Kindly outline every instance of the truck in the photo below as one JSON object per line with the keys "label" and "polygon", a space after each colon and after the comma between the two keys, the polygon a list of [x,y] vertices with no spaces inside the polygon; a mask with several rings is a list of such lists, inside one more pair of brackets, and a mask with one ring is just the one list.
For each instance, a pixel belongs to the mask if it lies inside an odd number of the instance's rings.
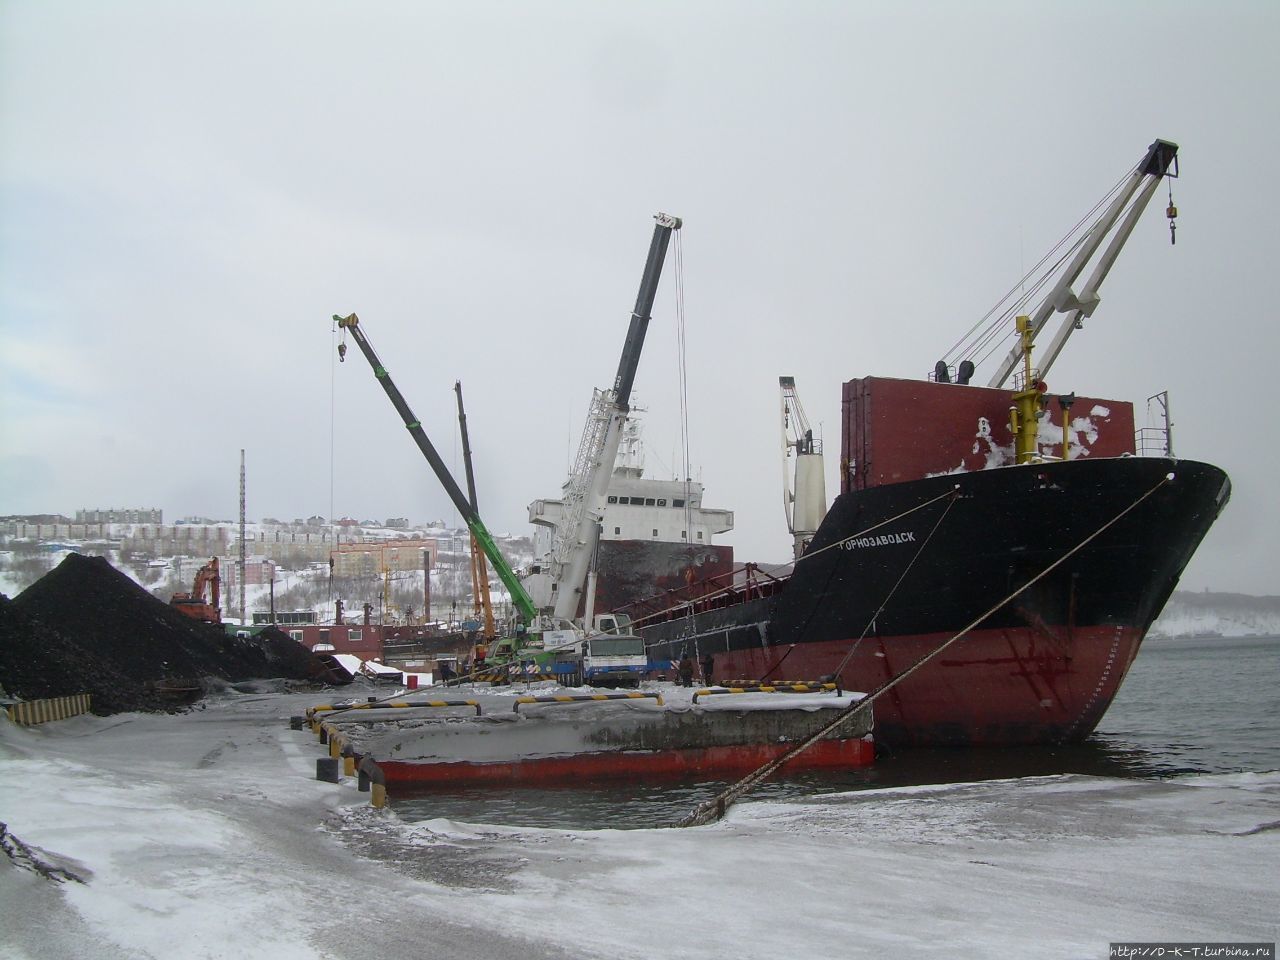
{"label": "truck", "polygon": [[546,661],[550,670],[564,686],[618,687],[623,686],[637,687],[650,668],[642,638],[633,632],[631,618],[625,614],[606,614],[594,617],[586,630],[545,631],[542,637]]}
{"label": "truck", "polygon": [[596,616],[593,621],[593,629],[582,643],[582,677],[585,685],[610,687],[625,686],[637,687],[650,667],[642,638],[633,632],[629,615],[618,613]]}

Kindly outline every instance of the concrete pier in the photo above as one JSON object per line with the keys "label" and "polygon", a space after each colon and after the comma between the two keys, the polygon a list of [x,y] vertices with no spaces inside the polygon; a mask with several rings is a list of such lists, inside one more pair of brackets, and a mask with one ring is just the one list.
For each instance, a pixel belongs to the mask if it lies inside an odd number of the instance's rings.
{"label": "concrete pier", "polygon": [[[366,765],[375,762],[388,783],[523,783],[588,780],[644,776],[727,776],[745,773],[773,759],[807,737],[831,717],[831,711],[847,708],[860,695],[827,693],[801,696],[758,694],[661,705],[652,700],[523,703],[516,713],[512,697],[484,697],[479,715],[465,711],[406,706],[380,708],[374,705],[315,719]],[[869,710],[795,759],[788,770],[864,767],[873,761],[872,719]]]}

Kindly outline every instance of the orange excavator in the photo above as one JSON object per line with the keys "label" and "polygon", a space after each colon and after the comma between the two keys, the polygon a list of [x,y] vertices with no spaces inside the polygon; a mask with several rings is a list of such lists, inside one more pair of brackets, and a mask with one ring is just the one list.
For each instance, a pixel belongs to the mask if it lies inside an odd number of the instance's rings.
{"label": "orange excavator", "polygon": [[214,624],[221,624],[220,603],[220,577],[217,557],[212,557],[210,562],[201,567],[195,578],[192,591],[175,593],[170,602],[172,606],[191,618]]}

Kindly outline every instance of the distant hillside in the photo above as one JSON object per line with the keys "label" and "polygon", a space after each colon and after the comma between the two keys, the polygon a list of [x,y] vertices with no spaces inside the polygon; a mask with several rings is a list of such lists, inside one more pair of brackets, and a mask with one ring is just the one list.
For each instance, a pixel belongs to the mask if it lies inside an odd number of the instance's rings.
{"label": "distant hillside", "polygon": [[1153,635],[1172,637],[1195,635],[1245,636],[1250,635],[1280,635],[1280,597],[1274,596],[1261,597],[1231,593],[1175,591],[1151,630]]}

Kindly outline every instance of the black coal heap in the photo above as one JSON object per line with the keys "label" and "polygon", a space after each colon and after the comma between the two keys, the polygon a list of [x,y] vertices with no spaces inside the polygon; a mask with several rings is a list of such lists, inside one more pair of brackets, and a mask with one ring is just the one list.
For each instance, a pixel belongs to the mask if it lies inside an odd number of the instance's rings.
{"label": "black coal heap", "polygon": [[8,693],[28,699],[93,692],[94,713],[163,708],[165,703],[152,689],[157,681],[194,680],[211,676],[232,682],[256,678],[307,679],[313,666],[310,651],[272,627],[253,638],[228,637],[221,627],[196,621],[156,598],[102,558],[73,554],[11,601],[0,597],[0,684]]}

